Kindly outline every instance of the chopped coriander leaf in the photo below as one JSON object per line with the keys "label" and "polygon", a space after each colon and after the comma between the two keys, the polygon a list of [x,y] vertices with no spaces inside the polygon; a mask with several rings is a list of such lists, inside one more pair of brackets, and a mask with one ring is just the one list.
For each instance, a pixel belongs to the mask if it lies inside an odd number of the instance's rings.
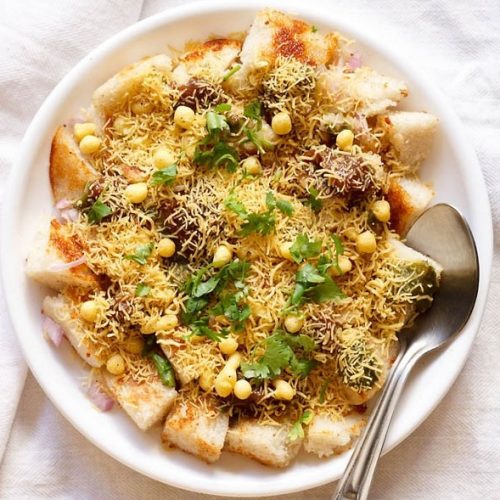
{"label": "chopped coriander leaf", "polygon": [[316,284],[325,282],[325,277],[319,273],[316,267],[309,263],[307,263],[299,269],[296,276],[296,280],[301,283],[308,284]]}
{"label": "chopped coriander leaf", "polygon": [[163,384],[168,387],[175,387],[175,379],[173,370],[172,366],[168,360],[164,357],[158,354],[153,352],[151,356],[156,368],[160,379]]}
{"label": "chopped coriander leaf", "polygon": [[219,286],[217,291],[224,289],[228,282],[231,281],[235,283],[241,282],[245,279],[251,264],[245,261],[235,260],[222,267],[217,274],[220,275],[220,281]]}
{"label": "chopped coriander leaf", "polygon": [[222,80],[225,81],[229,79],[232,76],[238,71],[241,69],[241,65],[237,64],[234,66],[224,75]]}
{"label": "chopped coriander leaf", "polygon": [[311,258],[317,257],[321,252],[322,242],[319,240],[309,240],[309,237],[305,234],[299,234],[290,248],[290,252],[294,261],[300,264],[304,260]]}
{"label": "chopped coriander leaf", "polygon": [[190,297],[184,302],[185,310],[182,314],[182,320],[184,324],[188,325],[194,322],[199,313],[201,313],[208,304],[209,300],[204,297],[196,298]]}
{"label": "chopped coriander leaf", "polygon": [[316,362],[313,360],[292,358],[290,364],[290,368],[293,375],[303,378],[307,377],[312,370],[316,366]]}
{"label": "chopped coriander leaf", "polygon": [[229,126],[224,116],[213,111],[209,111],[206,116],[206,128],[210,134],[219,134],[226,130],[229,130]]}
{"label": "chopped coriander leaf", "polygon": [[189,325],[191,328],[193,335],[204,336],[216,342],[218,342],[224,338],[228,336],[229,332],[226,328],[218,332],[209,327],[209,317],[203,317],[196,320]]}
{"label": "chopped coriander leaf", "polygon": [[232,192],[225,201],[225,207],[238,215],[244,221],[240,229],[239,235],[244,237],[252,233],[257,233],[263,235],[271,234],[275,229],[276,220],[274,212],[276,208],[289,215],[293,212],[293,207],[286,200],[276,199],[273,193],[270,190],[266,195],[266,201],[267,211],[262,213],[248,213],[243,203],[237,199]]}
{"label": "chopped coriander leaf", "polygon": [[232,323],[233,330],[240,331],[243,327],[244,323],[249,317],[251,313],[250,307],[246,303],[240,304],[246,293],[238,292],[233,294],[229,293],[222,296],[216,306],[212,308],[211,313],[216,316],[223,315],[231,321]]}
{"label": "chopped coriander leaf", "polygon": [[231,193],[226,199],[224,203],[225,208],[226,208],[239,216],[239,217],[244,218],[248,215],[246,208],[242,202],[238,199],[234,193]]}
{"label": "chopped coriander leaf", "polygon": [[321,255],[318,260],[316,264],[316,267],[321,275],[325,275],[332,265],[331,255],[329,251],[329,255]]}
{"label": "chopped coriander leaf", "polygon": [[288,367],[293,352],[289,346],[276,333],[266,339],[265,344],[266,350],[256,363],[251,364],[247,363],[243,363],[241,367],[243,374],[246,378],[256,378],[263,379],[272,378],[280,374],[284,368]]}
{"label": "chopped coriander leaf", "polygon": [[[183,323],[190,326],[194,334],[202,335],[215,340],[227,335],[226,329],[218,333],[209,327],[209,315],[216,315],[223,314],[231,320],[235,329],[240,329],[243,323],[251,315],[248,305],[240,303],[247,292],[244,284],[244,280],[250,267],[249,263],[243,261],[235,260],[223,267],[213,275],[204,280],[205,275],[213,266],[207,266],[202,268],[186,282],[184,289],[188,297],[185,302],[182,317]],[[221,296],[219,301],[211,309],[206,310],[212,300],[218,297],[226,289],[231,282],[237,290],[234,294],[228,292]]]}
{"label": "chopped coriander leaf", "polygon": [[275,230],[275,226],[276,220],[274,215],[272,211],[267,211],[261,214],[257,213],[251,213],[247,215],[246,220],[241,226],[239,234],[242,236],[247,236],[252,233],[257,233],[262,235],[266,235],[270,234]]}
{"label": "chopped coriander leaf", "polygon": [[293,349],[301,349],[307,353],[314,351],[316,344],[313,338],[305,334],[291,334],[282,332],[282,336]]}
{"label": "chopped coriander leaf", "polygon": [[333,279],[326,275],[324,283],[318,285],[313,288],[307,293],[307,297],[314,302],[319,303],[340,298],[344,298],[345,296],[342,292],[337,284]]}
{"label": "chopped coriander leaf", "polygon": [[[204,276],[211,268],[211,266],[206,266],[199,269],[194,276],[190,277],[186,282],[184,288],[187,294],[193,298],[200,298],[204,295],[210,293],[215,287],[218,283],[218,280],[214,277],[210,278],[204,282],[202,281]],[[215,283],[215,286],[211,286]]]}
{"label": "chopped coriander leaf", "polygon": [[289,306],[297,306],[306,301],[311,301],[320,303],[326,301],[346,297],[332,278],[325,273],[332,264],[325,256],[321,256],[317,266],[308,263],[301,267],[296,275],[296,284],[289,302]]}
{"label": "chopped coriander leaf", "polygon": [[158,170],[152,174],[151,181],[151,185],[168,185],[172,183],[175,179],[177,174],[177,164],[175,163],[171,165]]}
{"label": "chopped coriander leaf", "polygon": [[216,105],[214,109],[215,112],[220,113],[230,111],[232,107],[231,104],[227,103],[221,103],[217,105]]}
{"label": "chopped coriander leaf", "polygon": [[151,254],[154,247],[154,243],[148,243],[148,244],[137,246],[134,254],[125,255],[124,259],[132,260],[141,265],[146,264],[147,260]]}
{"label": "chopped coriander leaf", "polygon": [[291,442],[304,438],[304,431],[303,426],[308,425],[313,421],[314,415],[311,410],[306,410],[297,420],[292,426],[288,434],[288,438]]}
{"label": "chopped coriander leaf", "polygon": [[306,425],[309,425],[312,421],[314,417],[313,411],[307,410],[303,413],[302,418],[302,423]]}
{"label": "chopped coriander leaf", "polygon": [[95,223],[99,222],[104,218],[112,214],[112,209],[98,198],[94,203],[89,210],[87,215],[89,223]]}
{"label": "chopped coriander leaf", "polygon": [[201,281],[206,273],[210,270],[212,266],[208,265],[199,269],[194,276],[189,277],[184,286],[184,290],[190,295],[194,289],[198,286]]}
{"label": "chopped coriander leaf", "polygon": [[314,25],[312,25],[311,30],[314,34],[315,33],[318,31],[318,28]]}
{"label": "chopped coriander leaf", "polygon": [[196,286],[192,292],[192,296],[195,298],[199,298],[212,292],[216,288],[220,281],[220,276],[216,275],[205,281],[200,283]]}
{"label": "chopped coriander leaf", "polygon": [[313,211],[317,212],[322,209],[323,204],[322,200],[318,198],[319,193],[317,189],[313,187],[312,187],[308,190],[309,196],[308,198],[304,203],[310,206]]}
{"label": "chopped coriander leaf", "polygon": [[236,171],[240,159],[238,153],[235,149],[224,142],[219,142],[211,149],[203,150],[197,145],[193,161],[198,164],[205,165],[212,167],[217,167],[221,166],[226,168],[230,172]]}
{"label": "chopped coriander leaf", "polygon": [[325,379],[325,380],[322,384],[320,389],[319,400],[320,403],[323,403],[325,400],[326,391],[331,381],[330,379]]}
{"label": "chopped coriander leaf", "polygon": [[276,203],[276,207],[283,213],[288,216],[292,216],[294,209],[292,205],[289,201],[282,199],[277,199]]}
{"label": "chopped coriander leaf", "polygon": [[135,294],[136,297],[144,297],[148,296],[151,290],[151,287],[150,287],[144,283],[140,282],[136,287]]}
{"label": "chopped coriander leaf", "polygon": [[[241,363],[241,369],[243,374],[245,378],[250,379],[258,379],[262,380],[270,378],[273,376],[271,371],[267,362],[269,358],[263,357],[257,362],[252,364],[250,363]],[[281,370],[278,371],[281,372]]]}
{"label": "chopped coriander leaf", "polygon": [[255,131],[248,128],[245,128],[244,130],[248,140],[242,142],[249,142],[253,143],[261,154],[265,154],[266,150],[272,148],[273,144],[263,138],[260,133]]}
{"label": "chopped coriander leaf", "polygon": [[266,205],[270,211],[271,210],[277,208],[286,215],[291,216],[294,210],[292,204],[286,200],[275,197],[272,191],[269,191],[266,195]]}
{"label": "chopped coriander leaf", "polygon": [[303,301],[303,297],[306,291],[306,286],[300,282],[296,282],[292,295],[290,299],[290,304],[291,306],[295,306],[299,305]]}
{"label": "chopped coriander leaf", "polygon": [[266,205],[269,210],[272,210],[276,208],[276,199],[272,191],[268,191],[266,194],[266,197],[265,201]]}
{"label": "chopped coriander leaf", "polygon": [[255,100],[244,106],[244,116],[252,119],[257,122],[257,130],[261,129],[262,123],[261,108],[261,104],[259,100]]}
{"label": "chopped coriander leaf", "polygon": [[337,235],[333,234],[331,236],[334,242],[337,256],[340,255],[342,255],[344,252],[344,248],[342,243],[340,239]]}
{"label": "chopped coriander leaf", "polygon": [[241,365],[243,374],[247,378],[255,378],[262,379],[273,378],[281,374],[284,369],[289,369],[294,376],[306,377],[314,366],[314,361],[306,358],[298,358],[295,351],[302,350],[305,354],[309,354],[315,349],[315,343],[313,339],[305,335],[300,335],[301,339],[297,341],[292,337],[295,337],[279,330],[264,340],[265,352],[255,363],[244,363]]}

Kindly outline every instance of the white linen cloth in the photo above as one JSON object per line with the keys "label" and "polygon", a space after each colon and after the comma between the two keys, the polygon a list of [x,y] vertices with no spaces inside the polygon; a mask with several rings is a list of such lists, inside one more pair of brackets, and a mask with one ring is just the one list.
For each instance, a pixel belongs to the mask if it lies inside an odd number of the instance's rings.
{"label": "white linen cloth", "polygon": [[[373,488],[373,498],[394,499],[500,499],[500,402],[497,391],[500,384],[500,307],[500,240],[496,238],[494,268],[488,306],[479,335],[463,372],[448,395],[425,423],[402,444],[381,460]],[[399,51],[406,54],[444,90],[468,130],[468,140],[475,146],[488,185],[496,230],[500,225],[500,40],[498,33],[500,16],[499,0],[425,0],[339,0],[326,6],[355,21],[360,17],[371,19],[385,41],[398,46]],[[42,498],[80,499],[139,498],[195,499],[203,497],[166,486],[135,473],[106,455],[84,439],[53,407],[30,374],[25,382],[26,370],[2,301],[0,310],[0,499]],[[0,10],[0,204],[9,170],[26,127],[45,97],[72,66],[89,51],[111,35],[140,19],[182,2],[178,0],[104,0],[93,2],[70,0],[1,0]],[[332,489],[331,485],[286,497],[290,499],[328,499]]]}

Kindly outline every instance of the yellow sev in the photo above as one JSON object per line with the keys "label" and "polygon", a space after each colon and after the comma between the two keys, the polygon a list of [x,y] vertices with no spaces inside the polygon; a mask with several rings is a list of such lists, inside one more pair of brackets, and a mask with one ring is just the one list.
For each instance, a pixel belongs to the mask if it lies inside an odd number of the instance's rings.
{"label": "yellow sev", "polygon": [[[344,199],[319,194],[324,207],[317,214],[299,197],[305,152],[320,146],[324,134],[338,126],[352,125],[358,103],[333,99],[315,92],[317,70],[293,60],[280,58],[264,81],[266,102],[271,110],[286,110],[292,115],[293,131],[262,156],[264,176],[250,178],[221,169],[209,170],[193,164],[194,147],[205,135],[206,110],[199,111],[190,130],[182,130],[173,124],[172,115],[180,91],[163,76],[154,72],[146,77],[138,94],[130,98],[105,126],[103,148],[93,161],[101,174],[104,188],[99,198],[113,210],[113,216],[99,224],[89,225],[83,215],[71,228],[87,244],[86,261],[95,274],[108,276],[110,287],[90,294],[103,306],[96,325],[85,324],[85,340],[91,342],[103,359],[118,351],[126,360],[126,377],[147,382],[155,370],[138,355],[127,352],[126,341],[140,334],[142,328],[166,314],[180,315],[184,301],[183,282],[200,267],[210,261],[220,243],[230,244],[238,258],[252,263],[246,281],[249,291],[248,301],[252,314],[237,337],[243,358],[247,359],[256,345],[282,326],[283,312],[294,286],[298,265],[281,257],[279,248],[284,243],[291,243],[302,233],[331,245],[331,234],[338,235],[353,266],[352,271],[336,279],[346,298],[321,304],[307,303],[300,308],[305,320],[302,332],[314,338],[318,346],[314,354],[317,366],[305,380],[283,373],[298,393],[289,405],[272,398],[273,385],[265,380],[250,411],[262,422],[271,422],[288,415],[294,418],[308,408],[337,417],[353,409],[345,397],[332,360],[341,342],[346,353],[356,344],[352,339],[361,337],[375,345],[384,358],[389,357],[398,332],[407,319],[409,296],[401,296],[399,264],[392,255],[388,237],[395,237],[385,225],[377,238],[377,250],[368,257],[358,254],[352,237],[370,228],[368,208],[375,198],[370,196],[357,205],[348,208]],[[172,357],[175,368],[192,380],[181,391],[196,404],[206,405],[196,380],[203,371],[217,373],[224,364],[224,358],[214,342],[208,339],[188,340],[189,328],[181,327],[159,334],[158,341]],[[294,212],[289,218],[276,210],[276,232],[270,235],[251,234],[243,239],[236,236],[242,220],[224,207],[224,200],[233,192],[250,212],[265,211],[265,197],[269,190],[293,204]],[[129,204],[122,193],[132,177],[148,182],[155,170],[151,157],[159,147],[168,148],[177,158],[177,178],[171,186],[148,186],[148,196],[142,205]],[[388,146],[382,125],[375,123],[356,133],[357,143],[353,152],[369,159],[381,154],[385,165],[384,190],[392,177],[408,173],[408,167],[399,163]],[[154,247],[165,234],[165,226],[171,223],[173,207],[181,207],[183,228],[191,239],[191,256],[185,264],[162,259]],[[152,252],[143,266],[127,258],[139,246],[152,243]],[[236,109],[242,109],[249,99],[227,92],[228,102]],[[137,286],[143,282],[152,290],[146,297],[136,297]],[[156,216],[161,205],[170,207],[162,224]],[[180,246],[179,233],[169,233],[170,237]],[[131,111],[138,101],[145,113]],[[227,403],[230,414],[239,411]],[[76,299],[73,304],[75,315],[79,303]]]}

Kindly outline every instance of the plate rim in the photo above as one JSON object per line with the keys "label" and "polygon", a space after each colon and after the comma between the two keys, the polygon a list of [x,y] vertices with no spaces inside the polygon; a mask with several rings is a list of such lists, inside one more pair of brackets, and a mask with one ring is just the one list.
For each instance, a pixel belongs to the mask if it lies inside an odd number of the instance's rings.
{"label": "plate rim", "polygon": [[8,293],[7,284],[11,276],[8,263],[11,258],[8,250],[13,232],[8,216],[17,209],[15,195],[19,192],[30,166],[23,159],[30,151],[30,142],[40,136],[39,125],[46,117],[54,112],[53,108],[65,90],[77,77],[95,64],[92,58],[103,56],[131,38],[148,32],[156,27],[195,15],[206,14],[227,10],[236,11],[258,10],[265,7],[274,7],[307,19],[317,19],[341,32],[345,31],[350,33],[407,75],[432,98],[433,103],[439,110],[439,115],[453,131],[456,138],[452,143],[455,150],[460,143],[460,150],[473,170],[480,175],[472,176],[473,187],[482,203],[482,227],[487,229],[481,255],[480,285],[477,300],[466,328],[471,330],[461,361],[435,401],[427,405],[420,418],[396,439],[388,442],[384,448],[384,454],[399,444],[423,423],[450,390],[467,359],[486,307],[493,255],[493,230],[490,205],[485,180],[474,150],[466,139],[463,127],[447,99],[432,81],[425,81],[413,64],[398,54],[395,50],[376,39],[371,31],[363,32],[345,17],[327,11],[324,5],[304,5],[295,1],[273,0],[269,1],[259,0],[204,0],[174,7],[137,22],[111,36],[78,62],[59,82],[49,94],[33,118],[19,147],[19,155],[10,170],[2,213],[0,239],[0,253],[2,284],[9,316],[25,359],[41,388],[57,409],[87,440],[118,461],[142,474],[166,484],[189,491],[226,496],[270,496],[306,490],[334,481],[338,478],[338,473],[313,481],[304,481],[285,484],[278,480],[273,482],[272,487],[265,481],[265,488],[259,488],[259,483],[255,481],[253,490],[244,492],[229,490],[215,480],[208,485],[194,485],[173,477],[167,477],[146,470],[132,460],[119,456],[89,433],[87,428],[76,421],[46,383],[36,367],[38,363],[28,348],[29,334],[20,333],[19,324],[15,314],[16,308],[15,298]]}

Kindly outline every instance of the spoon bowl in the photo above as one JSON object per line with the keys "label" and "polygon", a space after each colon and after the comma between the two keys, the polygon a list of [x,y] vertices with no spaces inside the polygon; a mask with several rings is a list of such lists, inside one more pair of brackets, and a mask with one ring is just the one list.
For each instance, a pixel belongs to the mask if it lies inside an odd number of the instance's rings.
{"label": "spoon bowl", "polygon": [[403,330],[399,335],[400,347],[399,354],[389,374],[379,399],[355,448],[353,454],[339,483],[333,498],[337,500],[348,499],[365,500],[367,497],[378,459],[381,453],[394,411],[409,373],[418,359],[425,354],[445,344],[458,334],[467,322],[472,312],[476,300],[479,284],[479,263],[475,242],[467,222],[455,208],[446,204],[439,204],[427,210],[414,222],[407,235],[407,244],[411,247],[438,262],[443,268],[439,289],[434,298],[432,306],[427,312],[418,317],[411,327]]}
{"label": "spoon bowl", "polygon": [[424,212],[411,227],[406,237],[406,243],[412,248],[430,257],[443,266],[443,272],[439,288],[434,298],[431,309],[425,314],[420,315],[412,327],[402,330],[399,338],[409,343],[422,345],[426,352],[442,345],[456,335],[463,327],[469,318],[474,306],[479,286],[479,262],[475,242],[467,222],[455,208],[446,204],[438,204]]}

